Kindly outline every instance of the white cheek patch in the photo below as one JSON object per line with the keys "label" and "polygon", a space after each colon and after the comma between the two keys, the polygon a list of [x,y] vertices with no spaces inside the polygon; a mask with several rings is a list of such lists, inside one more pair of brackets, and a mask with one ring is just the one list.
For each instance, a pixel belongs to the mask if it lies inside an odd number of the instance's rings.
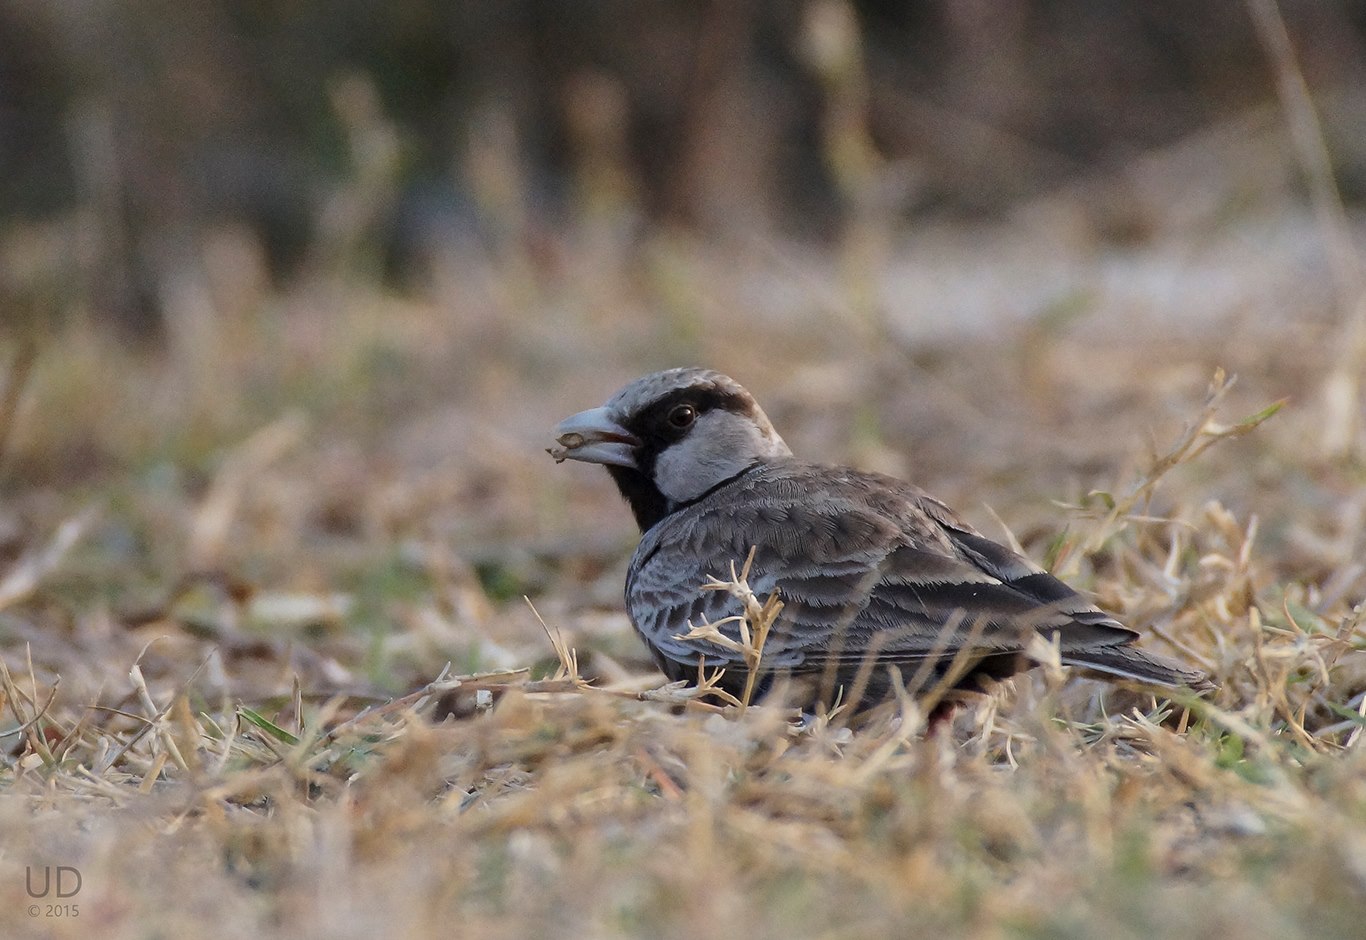
{"label": "white cheek patch", "polygon": [[657,458],[654,469],[654,484],[670,502],[676,504],[694,499],[745,469],[758,460],[773,459],[790,455],[790,451],[776,434],[766,433],[750,419],[728,411],[716,410],[702,414],[686,437],[662,451]]}

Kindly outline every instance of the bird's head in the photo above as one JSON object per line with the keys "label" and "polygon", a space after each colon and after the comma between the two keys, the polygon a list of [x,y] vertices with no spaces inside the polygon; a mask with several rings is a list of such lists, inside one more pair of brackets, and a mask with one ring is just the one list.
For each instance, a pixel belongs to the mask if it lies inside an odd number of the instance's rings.
{"label": "bird's head", "polygon": [[644,376],[621,389],[602,406],[581,412],[562,421],[554,430],[559,447],[548,450],[557,462],[575,460],[606,465],[630,505],[643,532],[673,510],[700,497],[753,466],[791,457],[790,451],[753,397],[738,382],[718,372],[699,368],[677,368]]}

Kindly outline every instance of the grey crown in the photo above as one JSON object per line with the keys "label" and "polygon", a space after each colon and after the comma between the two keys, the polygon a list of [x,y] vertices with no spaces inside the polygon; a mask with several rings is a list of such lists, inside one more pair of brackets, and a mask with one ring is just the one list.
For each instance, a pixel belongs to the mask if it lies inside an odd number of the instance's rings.
{"label": "grey crown", "polygon": [[739,614],[739,602],[726,592],[699,590],[710,576],[725,578],[755,550],[748,583],[761,598],[776,590],[785,604],[764,649],[762,690],[777,674],[794,677],[802,704],[854,694],[865,704],[889,694],[889,666],[924,689],[937,681],[960,651],[968,667],[955,675],[958,688],[979,689],[983,679],[1004,677],[1031,665],[1023,653],[1035,631],[1057,642],[1063,663],[1157,687],[1211,689],[1203,673],[1132,646],[1138,635],[1021,555],[985,537],[920,488],[885,475],[797,461],[751,395],[733,379],[712,370],[685,368],[650,374],[623,388],[603,406],[569,417],[557,427],[556,458],[605,464],[631,507],[643,534],[629,566],[626,585],[627,614],[669,679],[696,679],[699,662],[727,670],[722,686],[735,693],[744,686],[746,668],[735,652],[705,641],[678,639],[693,625]]}

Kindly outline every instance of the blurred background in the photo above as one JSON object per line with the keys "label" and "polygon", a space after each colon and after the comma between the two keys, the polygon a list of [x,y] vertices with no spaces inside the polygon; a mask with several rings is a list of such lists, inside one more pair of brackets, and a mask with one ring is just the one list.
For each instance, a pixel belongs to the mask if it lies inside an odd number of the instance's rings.
{"label": "blurred background", "polygon": [[[78,313],[135,341],[158,343],[184,314],[176,283],[196,276],[258,279],[259,290],[282,290],[306,277],[342,273],[411,295],[444,298],[468,265],[516,255],[537,285],[563,277],[564,242],[607,238],[632,254],[657,231],[716,240],[760,238],[819,252],[843,238],[862,240],[867,292],[898,258],[896,236],[951,222],[963,227],[1005,218],[1064,188],[1101,185],[1071,222],[1102,245],[1141,245],[1175,213],[1188,225],[1226,219],[1286,181],[1269,165],[1284,136],[1275,98],[1276,74],[1244,2],[1095,3],[1088,0],[932,0],[924,3],[611,0],[470,2],[130,3],[124,1],[0,3],[0,297],[8,322]],[[1304,77],[1328,113],[1327,136],[1345,201],[1356,206],[1366,190],[1365,8],[1353,2],[1294,1],[1281,4]]]}
{"label": "blurred background", "polygon": [[[623,657],[638,655],[619,609],[620,576],[636,535],[605,475],[547,460],[548,428],[649,369],[696,362],[727,370],[753,389],[799,454],[906,474],[994,532],[993,506],[1041,559],[1067,523],[1057,504],[1121,486],[1200,403],[1216,366],[1241,377],[1226,405],[1244,415],[1285,396],[1293,402],[1274,453],[1234,444],[1229,471],[1190,476],[1183,505],[1218,497],[1241,516],[1258,512],[1288,571],[1329,571],[1359,550],[1363,329],[1360,213],[1366,193],[1366,6],[1349,0],[1097,2],[1093,0],[718,0],[505,0],[457,3],[0,1],[0,492],[0,563],[25,558],[67,519],[82,519],[82,538],[31,625],[108,608],[118,623],[254,623],[275,632],[306,628],[353,644],[337,660],[395,687],[433,673],[454,648],[488,662],[487,623],[525,592],[564,612],[599,610]],[[536,623],[516,605],[499,622],[539,645]],[[207,588],[183,613],[181,588],[208,578]]]}

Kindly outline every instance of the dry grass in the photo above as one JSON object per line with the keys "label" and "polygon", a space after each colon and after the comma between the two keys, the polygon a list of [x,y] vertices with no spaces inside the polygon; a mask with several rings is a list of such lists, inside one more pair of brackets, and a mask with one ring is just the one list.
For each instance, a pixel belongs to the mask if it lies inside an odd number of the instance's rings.
{"label": "dry grass", "polygon": [[[1241,294],[1197,325],[1168,329],[1203,298],[1146,317],[1077,299],[1013,328],[911,343],[892,325],[850,330],[869,299],[843,297],[830,258],[803,262],[805,301],[771,285],[792,280],[791,260],[773,245],[703,246],[663,237],[628,250],[611,230],[569,233],[541,253],[460,258],[431,300],[403,300],[323,277],[284,296],[211,296],[161,358],[130,354],[74,323],[1,360],[25,371],[3,381],[0,533],[0,934],[269,936],[1350,936],[1366,903],[1365,473],[1352,448],[1319,447],[1323,383],[1344,368],[1337,324],[1310,268],[1288,295]],[[849,726],[840,716],[799,726],[769,706],[723,708],[681,688],[660,689],[620,611],[620,581],[634,535],[606,479],[544,458],[549,426],[649,367],[700,361],[731,371],[755,390],[799,453],[906,473],[1002,536],[1061,571],[1167,651],[1208,669],[1221,686],[1209,700],[1169,703],[1043,669],[963,711],[945,733],[925,739],[920,707],[908,699]],[[25,867],[79,868],[79,917],[29,916]],[[767,599],[750,596],[757,656]]]}

